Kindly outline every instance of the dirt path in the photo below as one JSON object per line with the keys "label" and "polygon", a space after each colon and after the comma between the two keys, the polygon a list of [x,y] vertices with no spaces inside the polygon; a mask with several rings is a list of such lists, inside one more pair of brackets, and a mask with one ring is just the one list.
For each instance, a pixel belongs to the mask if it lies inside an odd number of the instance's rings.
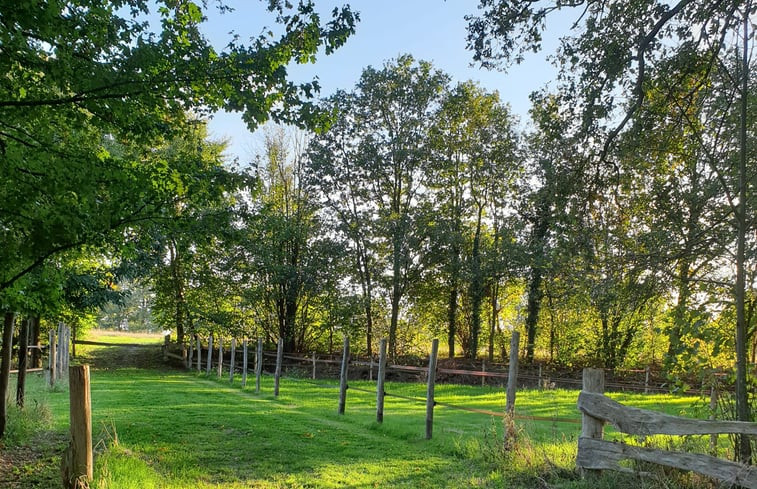
{"label": "dirt path", "polygon": [[51,431],[46,431],[37,434],[27,446],[14,447],[0,450],[0,487],[10,489],[55,489],[62,488],[60,469],[60,457],[67,443],[67,434]]}
{"label": "dirt path", "polygon": [[163,370],[167,368],[167,364],[163,362],[161,345],[129,346],[87,346],[81,345],[77,347],[79,350],[78,361],[89,364],[95,369],[109,369],[132,368],[150,369]]}

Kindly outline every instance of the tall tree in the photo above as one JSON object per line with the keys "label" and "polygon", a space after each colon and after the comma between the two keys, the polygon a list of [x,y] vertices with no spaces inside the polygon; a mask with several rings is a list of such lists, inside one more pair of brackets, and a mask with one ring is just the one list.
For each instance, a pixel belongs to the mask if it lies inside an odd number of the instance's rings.
{"label": "tall tree", "polygon": [[[0,83],[0,209],[0,224],[5,231],[0,239],[0,291],[8,292],[15,282],[55,254],[87,244],[103,244],[118,239],[124,229],[150,219],[167,200],[154,183],[155,172],[141,164],[141,154],[130,158],[112,153],[109,142],[135,146],[156,146],[186,123],[186,110],[203,114],[220,108],[241,111],[250,128],[269,118],[315,125],[324,120],[305,99],[318,87],[316,82],[295,85],[287,80],[286,64],[311,61],[321,47],[328,53],[342,44],[353,30],[357,18],[348,7],[335,10],[332,20],[323,24],[311,1],[300,2],[296,7],[278,0],[266,3],[282,27],[279,39],[262,34],[245,46],[234,36],[223,51],[216,50],[202,33],[205,2],[173,1],[151,3],[135,0],[101,3],[82,0],[68,0],[40,6],[9,1],[0,2],[2,51],[0,69],[5,75]],[[218,7],[223,13],[230,9],[220,1]]]}
{"label": "tall tree", "polygon": [[[680,82],[690,80],[690,75],[704,68],[705,76],[695,77],[699,82],[687,91],[692,94],[708,86],[711,71],[729,66],[729,59],[736,52],[741,52],[739,69],[730,72],[729,83],[720,86],[725,90],[711,92],[709,100],[728,99],[730,94],[738,94],[741,118],[740,130],[734,133],[731,155],[739,155],[733,180],[726,179],[726,171],[719,171],[722,197],[731,202],[736,251],[734,264],[735,280],[732,290],[736,319],[734,327],[736,358],[736,401],[738,418],[745,421],[751,418],[747,392],[745,286],[746,230],[750,228],[749,179],[743,171],[748,157],[747,118],[749,66],[748,53],[753,42],[749,37],[750,21],[757,6],[748,1],[681,0],[671,4],[657,1],[607,2],[581,2],[569,4],[577,19],[573,27],[578,35],[564,38],[559,56],[563,69],[561,77],[566,93],[576,94],[575,103],[581,110],[583,127],[590,139],[601,141],[592,162],[600,175],[604,166],[618,165],[612,155],[621,135],[638,115],[648,101],[646,96],[648,84],[665,77],[671,61],[677,62]],[[546,17],[567,7],[561,2],[534,3],[526,1],[504,2],[497,0],[481,0],[482,14],[469,19],[469,46],[475,51],[474,58],[489,66],[522,59],[524,52],[539,49]],[[747,463],[751,458],[751,449],[747,437],[739,437],[737,451],[739,460]],[[721,125],[711,124],[702,133],[703,145],[719,139]],[[691,98],[673,98],[672,103],[691,104]],[[690,119],[682,118],[681,125],[697,127]],[[678,92],[678,83],[673,83],[671,93]]]}
{"label": "tall tree", "polygon": [[[439,259],[448,281],[448,340],[450,357],[454,357],[458,298],[463,281],[467,282],[466,292],[471,300],[471,318],[469,342],[465,350],[472,359],[477,355],[482,327],[482,309],[487,286],[491,286],[491,267],[487,265],[486,240],[488,233],[497,235],[500,231],[488,213],[496,200],[495,208],[505,205],[512,193],[520,167],[516,159],[518,142],[514,128],[514,122],[508,108],[500,103],[498,93],[488,94],[472,82],[459,84],[445,95],[431,130],[431,139],[435,154],[429,169],[429,185],[436,201],[439,232],[435,233],[434,248],[446,251]],[[468,256],[463,252],[470,249]]]}
{"label": "tall tree", "polygon": [[372,223],[373,209],[368,203],[369,197],[367,168],[361,164],[360,133],[355,111],[355,94],[339,91],[324,101],[325,109],[338,115],[328,131],[315,135],[309,146],[307,172],[308,185],[318,194],[324,205],[324,221],[333,221],[332,227],[346,239],[353,264],[352,269],[360,287],[365,325],[366,352],[371,356],[373,349],[375,288],[377,276],[377,253]]}
{"label": "tall tree", "polygon": [[380,71],[369,67],[364,70],[357,85],[358,113],[363,134],[361,149],[364,164],[367,170],[369,197],[375,206],[377,237],[382,242],[384,264],[387,271],[386,279],[390,304],[389,353],[393,359],[397,353],[397,338],[402,302],[409,288],[418,278],[421,246],[426,237],[421,201],[424,197],[422,192],[427,182],[427,168],[430,157],[428,134],[432,119],[448,81],[448,76],[424,61],[416,61],[410,56],[404,55],[386,64]]}

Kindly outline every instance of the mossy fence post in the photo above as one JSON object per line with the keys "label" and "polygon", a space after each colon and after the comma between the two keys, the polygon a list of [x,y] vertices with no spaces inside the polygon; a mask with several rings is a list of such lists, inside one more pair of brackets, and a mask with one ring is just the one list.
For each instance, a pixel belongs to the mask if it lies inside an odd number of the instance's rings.
{"label": "mossy fence post", "polygon": [[[585,392],[603,394],[605,385],[605,378],[603,369],[585,368],[582,375],[582,391]],[[600,440],[603,439],[604,429],[604,421],[594,417],[584,412],[582,415],[582,427],[580,437]],[[582,476],[585,477],[600,474],[599,470],[588,469],[580,467]]]}
{"label": "mossy fence post", "polygon": [[506,413],[511,416],[514,414],[515,403],[517,388],[518,364],[519,336],[519,331],[513,331],[512,334],[510,349],[510,356],[506,394]]}
{"label": "mossy fence post", "polygon": [[62,466],[63,485],[68,489],[75,489],[86,488],[93,477],[93,462],[92,439],[90,380],[90,371],[88,365],[69,366],[70,427],[71,439],[70,444],[64,455]]}
{"label": "mossy fence post", "polygon": [[518,364],[519,340],[519,332],[513,330],[511,340],[507,387],[506,389],[505,424],[503,445],[505,450],[510,450],[514,445],[517,431],[514,424],[514,413],[517,388]]}
{"label": "mossy fence post", "polygon": [[280,381],[282,367],[283,355],[283,346],[284,342],[283,338],[279,338],[278,343],[277,349],[276,364],[274,376],[274,397],[278,397],[279,393]]}
{"label": "mossy fence post", "polygon": [[379,359],[377,383],[377,407],[376,418],[378,423],[382,423],[383,421],[384,402],[385,392],[384,388],[386,369],[386,361],[387,339],[381,339],[379,349]]}
{"label": "mossy fence post", "polygon": [[436,372],[438,348],[439,340],[435,338],[432,342],[432,350],[429,358],[428,377],[427,391],[426,408],[426,439],[431,439],[433,430],[433,413],[435,404],[434,395],[435,380]]}
{"label": "mossy fence post", "polygon": [[347,379],[350,350],[349,337],[345,334],[343,342],[343,352],[340,373],[340,391],[338,409],[338,414],[342,415],[345,413],[346,399],[348,384]]}

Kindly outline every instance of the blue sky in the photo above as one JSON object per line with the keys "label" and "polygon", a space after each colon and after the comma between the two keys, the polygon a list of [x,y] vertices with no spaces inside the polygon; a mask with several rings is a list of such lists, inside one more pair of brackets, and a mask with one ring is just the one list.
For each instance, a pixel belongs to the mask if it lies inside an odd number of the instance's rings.
{"label": "blue sky", "polygon": [[[338,89],[352,89],[365,66],[381,67],[386,61],[405,53],[432,62],[434,66],[450,74],[453,81],[474,80],[487,89],[499,91],[502,100],[508,103],[524,124],[528,119],[529,93],[542,87],[555,77],[555,71],[546,58],[548,54],[554,53],[557,46],[557,35],[546,36],[542,53],[529,55],[523,64],[512,67],[507,73],[485,70],[471,65],[472,53],[466,49],[466,14],[475,14],[478,0],[346,0],[341,2],[322,0],[315,3],[326,12],[346,2],[359,12],[361,19],[354,34],[345,45],[330,56],[321,55],[315,64],[290,67],[290,77],[295,81],[306,81],[317,77],[321,85],[321,95],[326,96]],[[228,31],[233,30],[244,38],[260,34],[266,25],[272,25],[272,18],[267,15],[260,1],[237,2],[235,13],[211,17],[209,37],[221,47],[229,38]],[[260,134],[251,134],[236,114],[218,113],[210,123],[211,134],[215,137],[229,139],[229,155],[239,157],[241,161],[249,161],[260,144]],[[563,19],[554,24],[548,24],[548,28],[563,32],[570,19]]]}

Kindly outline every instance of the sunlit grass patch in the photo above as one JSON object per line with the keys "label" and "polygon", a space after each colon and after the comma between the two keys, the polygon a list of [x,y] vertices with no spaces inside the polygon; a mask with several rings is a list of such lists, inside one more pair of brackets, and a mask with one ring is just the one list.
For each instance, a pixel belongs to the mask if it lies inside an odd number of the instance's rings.
{"label": "sunlit grass patch", "polygon": [[[210,374],[172,370],[126,369],[92,370],[93,425],[98,452],[94,488],[156,487],[161,489],[314,488],[432,487],[517,488],[542,487],[585,489],[596,487],[639,488],[637,478],[609,473],[597,481],[583,481],[574,467],[580,423],[561,423],[560,419],[581,419],[576,406],[577,390],[521,390],[517,394],[516,415],[557,418],[551,421],[515,420],[517,437],[510,451],[503,448],[503,418],[438,405],[434,412],[434,439],[425,441],[425,403],[391,396],[386,398],[383,425],[375,421],[375,382],[351,380],[345,416],[337,415],[338,381],[282,378],[280,397],[273,398],[273,377],[263,375],[260,394],[255,394],[255,377],[249,374],[246,388],[242,389],[238,374],[230,384],[227,373],[219,379],[214,371]],[[436,400],[446,404],[503,413],[505,402],[504,390],[496,387],[437,385]],[[674,396],[612,394],[615,399],[632,406],[657,408],[678,415],[696,400]],[[53,426],[66,429],[68,393],[62,388],[51,391],[37,381],[31,391],[50,406]],[[426,395],[426,385],[389,382],[385,391],[420,400]],[[649,485],[643,487],[680,487],[666,480],[666,485]]]}

